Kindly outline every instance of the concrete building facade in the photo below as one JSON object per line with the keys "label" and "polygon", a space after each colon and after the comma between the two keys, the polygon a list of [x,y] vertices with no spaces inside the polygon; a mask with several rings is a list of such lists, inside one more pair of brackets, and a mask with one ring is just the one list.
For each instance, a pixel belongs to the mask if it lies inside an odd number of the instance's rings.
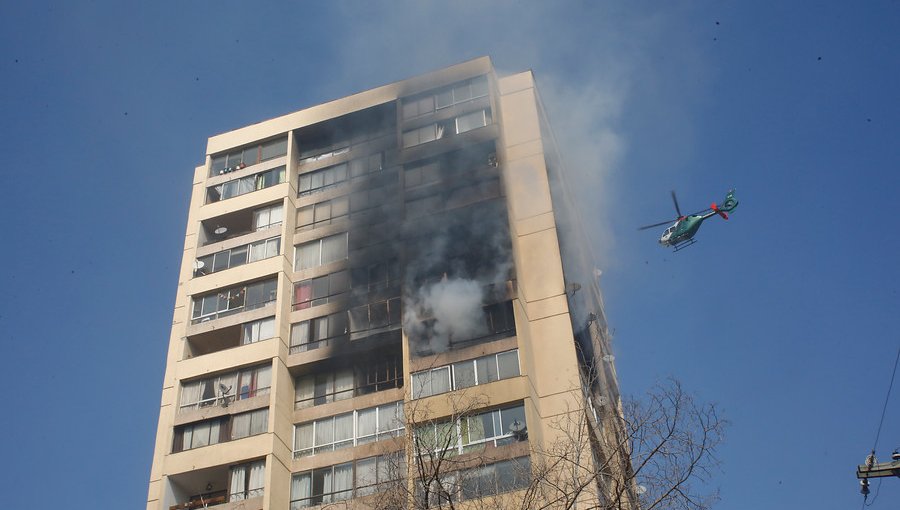
{"label": "concrete building facade", "polygon": [[[593,472],[614,450],[619,397],[597,279],[567,193],[565,175],[530,71],[500,78],[485,57],[326,103],[209,138],[205,162],[195,169],[148,495],[147,510],[201,508],[292,509],[331,504],[372,506],[392,480],[401,478],[415,495],[416,459],[448,437],[442,451],[452,450],[462,499],[521,489],[540,449],[560,440],[562,419],[587,416],[591,432],[585,469]],[[483,481],[475,493],[464,472]],[[601,485],[589,497],[604,498]]]}

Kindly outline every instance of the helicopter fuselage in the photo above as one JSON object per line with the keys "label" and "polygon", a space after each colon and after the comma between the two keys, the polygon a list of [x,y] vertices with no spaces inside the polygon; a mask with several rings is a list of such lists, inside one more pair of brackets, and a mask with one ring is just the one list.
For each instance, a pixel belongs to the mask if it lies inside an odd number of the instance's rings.
{"label": "helicopter fuselage", "polygon": [[706,215],[690,215],[679,219],[674,224],[667,228],[659,239],[659,243],[663,246],[667,246],[677,247],[678,245],[691,240],[699,229],[703,221],[716,213],[711,213]]}

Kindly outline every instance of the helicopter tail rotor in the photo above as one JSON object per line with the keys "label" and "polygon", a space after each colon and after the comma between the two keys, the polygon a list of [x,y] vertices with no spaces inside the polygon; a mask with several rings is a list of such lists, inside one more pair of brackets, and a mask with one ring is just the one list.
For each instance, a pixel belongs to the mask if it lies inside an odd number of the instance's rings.
{"label": "helicopter tail rotor", "polygon": [[724,210],[720,209],[718,205],[714,202],[711,205],[711,210],[723,218],[723,219],[727,220],[729,219],[728,215]]}

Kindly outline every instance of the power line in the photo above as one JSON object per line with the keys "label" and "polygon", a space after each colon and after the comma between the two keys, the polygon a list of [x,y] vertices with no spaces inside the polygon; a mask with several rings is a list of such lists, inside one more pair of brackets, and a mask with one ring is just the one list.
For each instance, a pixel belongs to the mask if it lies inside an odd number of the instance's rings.
{"label": "power line", "polygon": [[889,399],[897,369],[898,363],[900,360],[900,348],[898,348],[897,357],[896,357],[891,378],[888,389],[883,408],[880,421],[878,426],[874,444],[873,445],[872,454],[874,455],[880,435],[881,430],[883,423]]}

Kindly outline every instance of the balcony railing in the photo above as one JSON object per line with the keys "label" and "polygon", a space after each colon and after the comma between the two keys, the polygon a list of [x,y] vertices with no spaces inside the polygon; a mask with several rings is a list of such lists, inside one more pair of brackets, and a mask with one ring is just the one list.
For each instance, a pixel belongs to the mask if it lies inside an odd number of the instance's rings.
{"label": "balcony railing", "polygon": [[270,392],[270,386],[252,389],[241,389],[237,396],[233,395],[221,395],[211,398],[205,399],[195,402],[180,405],[178,412],[180,413],[213,406],[218,405],[222,407],[226,407],[237,400],[243,400],[254,397],[268,395]]}
{"label": "balcony railing", "polygon": [[242,306],[208,314],[191,320],[192,325],[210,321],[216,319],[225,317],[245,311],[261,308],[273,303],[277,300],[274,298],[254,304],[246,304]]}
{"label": "balcony railing", "polygon": [[399,378],[367,383],[351,389],[335,391],[310,397],[295,400],[295,409],[297,410],[323,404],[369,394],[381,391],[403,387],[403,376],[397,377]]}
{"label": "balcony railing", "polygon": [[211,492],[192,497],[190,501],[173,505],[168,508],[171,510],[190,510],[220,505],[227,502],[227,491],[223,490],[221,491]]}

